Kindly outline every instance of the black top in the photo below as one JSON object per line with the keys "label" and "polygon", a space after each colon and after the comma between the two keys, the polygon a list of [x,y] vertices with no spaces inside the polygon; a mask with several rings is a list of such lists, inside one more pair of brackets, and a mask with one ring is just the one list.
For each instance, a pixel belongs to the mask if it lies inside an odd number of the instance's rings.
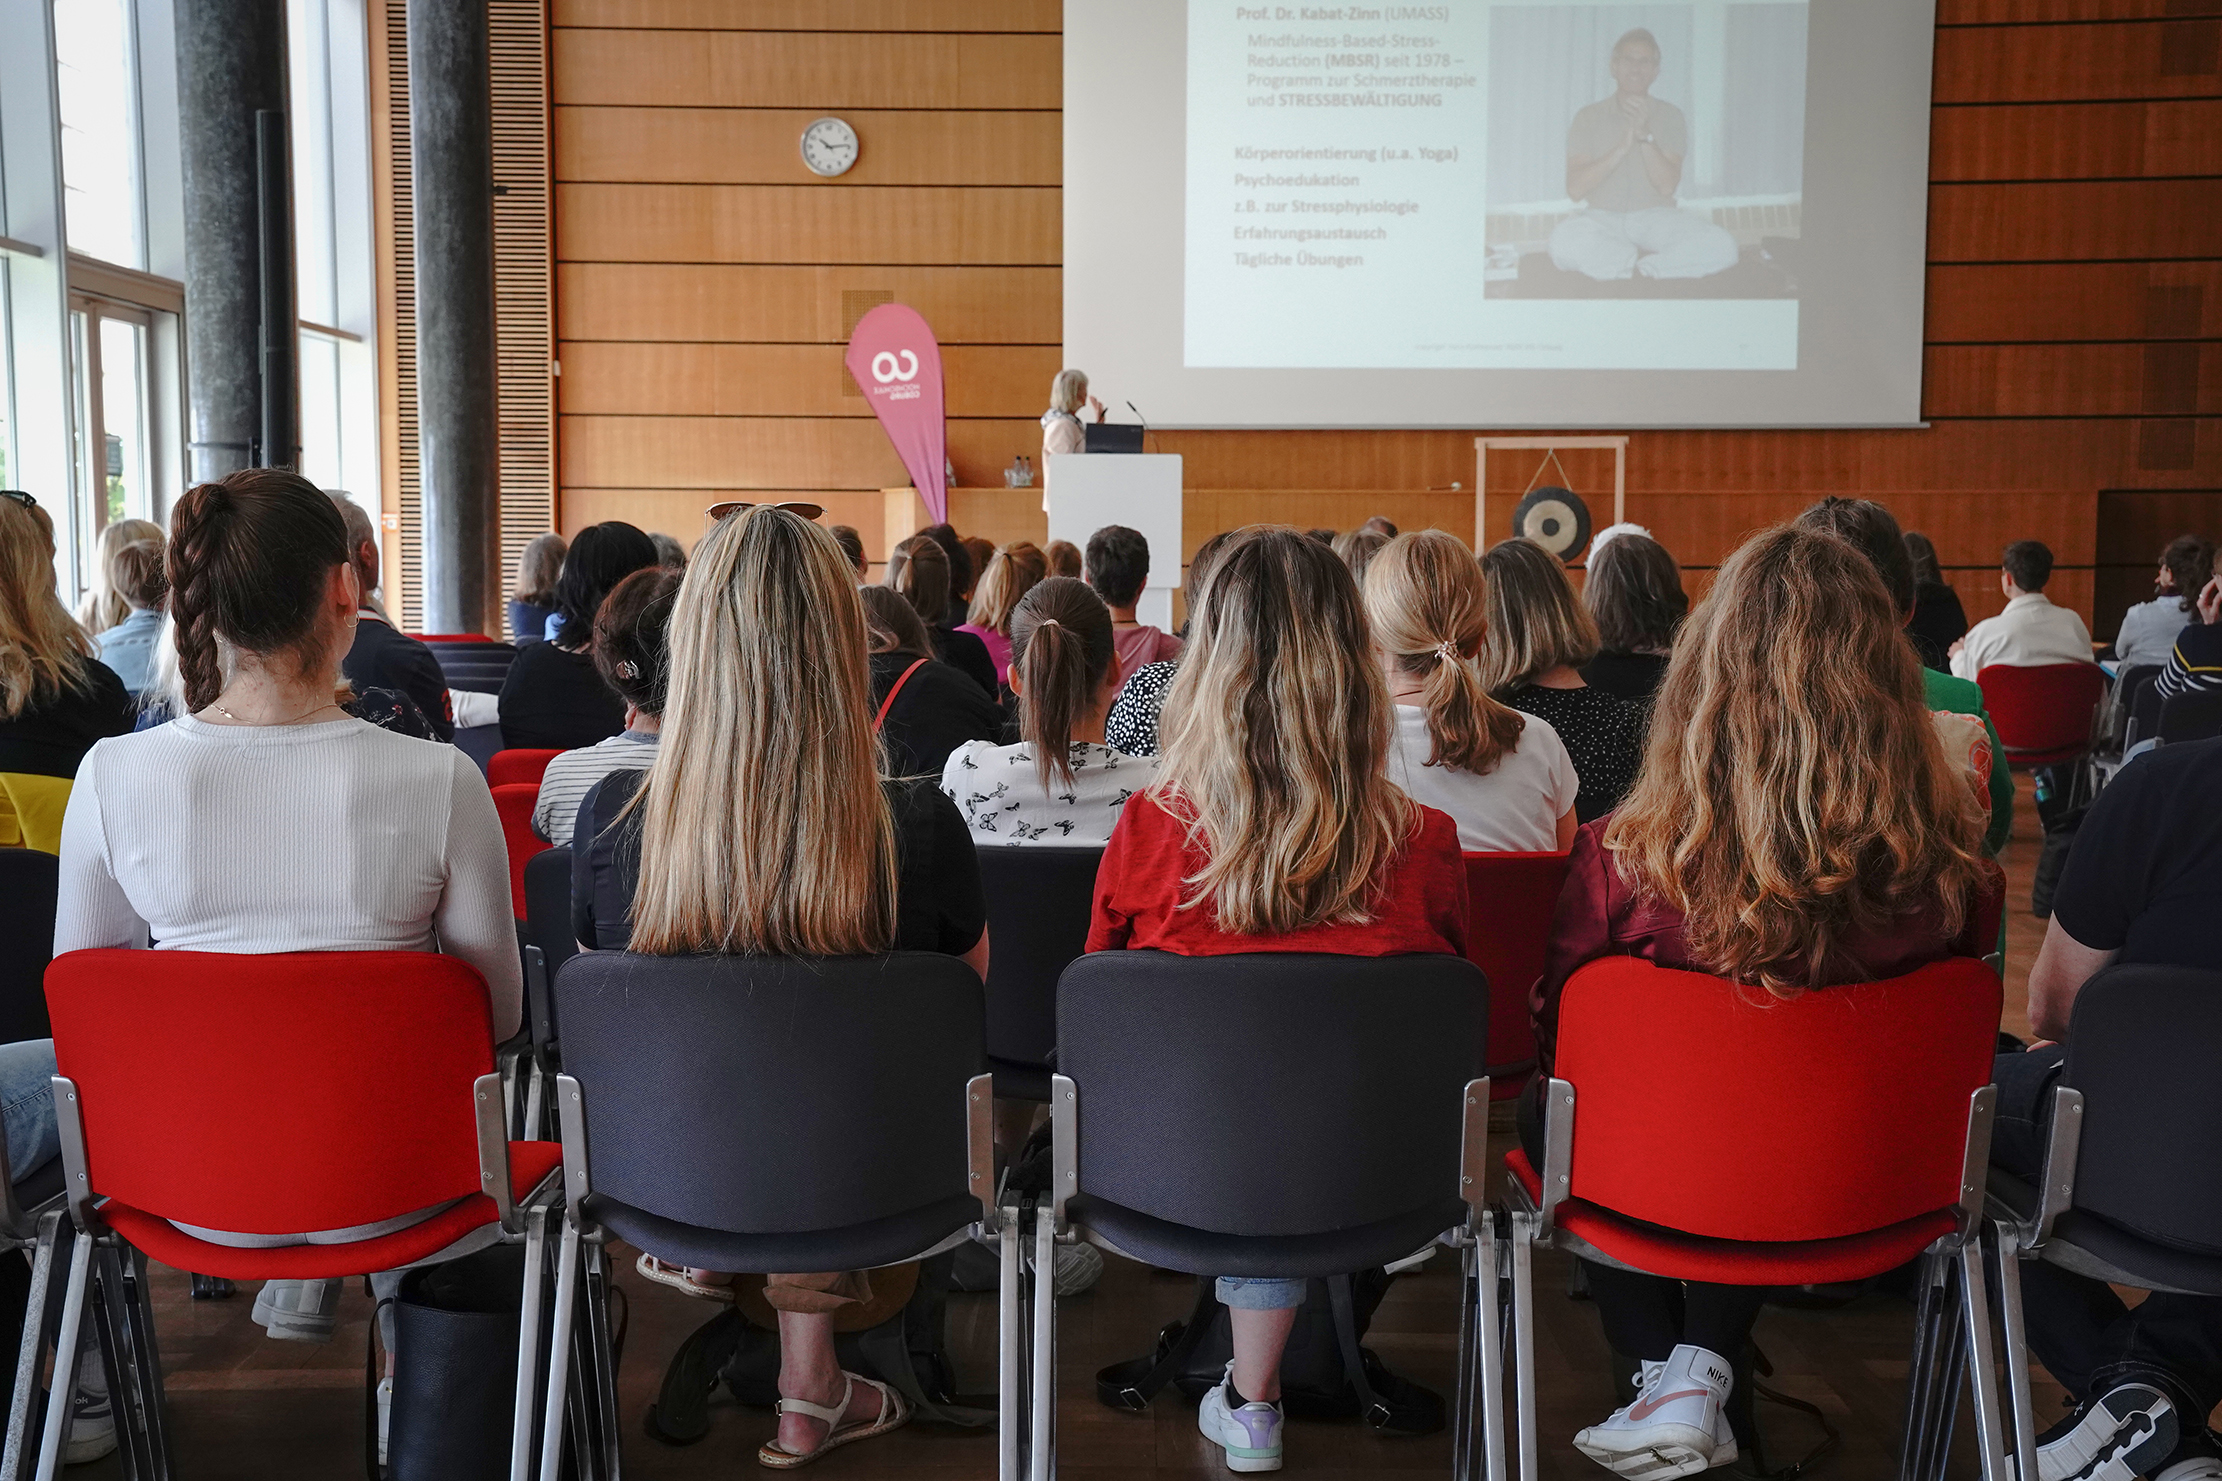
{"label": "black top", "polygon": [[407,696],[431,727],[432,739],[452,741],[454,727],[447,683],[438,660],[426,644],[397,631],[387,623],[366,613],[359,619],[351,648],[342,661],[342,674],[357,691],[390,690]]}
{"label": "black top", "polygon": [[976,634],[959,632],[949,627],[937,627],[930,632],[937,658],[975,682],[983,694],[993,701],[999,691],[994,663],[984,643]]}
{"label": "black top", "polygon": [[2054,921],[2076,941],[2095,951],[2119,950],[2121,962],[2211,969],[2222,957],[2216,922],[2222,919],[2222,739],[2165,745],[2134,760],[2105,787],[2086,815],[2053,898]]}
{"label": "black top", "polygon": [[544,640],[546,620],[557,610],[553,605],[542,606],[512,598],[508,603],[508,620],[513,642],[519,646]]}
{"label": "black top", "polygon": [[1160,754],[1159,722],[1164,701],[1177,674],[1179,659],[1156,660],[1134,671],[1116,697],[1106,720],[1106,743],[1113,749],[1138,758]]}
{"label": "black top", "polygon": [[1949,672],[1947,655],[1952,644],[1965,635],[1970,628],[1962,604],[1953,588],[1943,582],[1922,582],[1917,585],[1915,611],[1907,632],[1926,667],[1942,672]]}
{"label": "black top", "polygon": [[[898,861],[896,949],[960,955],[976,946],[987,924],[984,896],[972,838],[957,805],[939,790],[937,778],[882,783],[894,818]],[[573,846],[572,883],[573,928],[582,944],[591,949],[624,949],[630,939],[630,907],[638,876],[641,820],[638,812],[619,818],[646,773],[626,769],[606,776],[581,800]]]}
{"label": "black top", "polygon": [[[912,673],[889,709],[881,728],[890,773],[899,777],[922,776],[938,781],[950,752],[972,740],[1000,740],[1003,716],[992,700],[952,666],[931,659]],[[890,653],[871,655],[872,700],[875,712],[899,677],[917,660],[912,654]]]}
{"label": "black top", "polygon": [[2169,660],[2155,680],[2155,695],[2162,700],[2186,693],[2222,688],[2222,624],[2191,623],[2179,632]]}
{"label": "black top", "polygon": [[1502,697],[1507,704],[1548,721],[1559,735],[1577,771],[1578,789],[1575,808],[1578,821],[1585,824],[1617,808],[1639,772],[1647,727],[1647,710],[1598,688],[1554,689],[1528,684]]}
{"label": "black top", "polygon": [[1588,685],[1639,705],[1650,705],[1665,675],[1669,660],[1666,656],[1633,652],[1601,652],[1579,672]]}
{"label": "black top", "polygon": [[96,660],[84,658],[82,686],[66,687],[44,703],[34,702],[13,720],[0,718],[0,771],[74,779],[84,754],[100,739],[132,733],[139,709],[115,672]]}
{"label": "black top", "polygon": [[499,695],[499,719],[505,748],[575,750],[623,732],[626,703],[601,678],[590,655],[545,642],[523,646],[508,670]]}

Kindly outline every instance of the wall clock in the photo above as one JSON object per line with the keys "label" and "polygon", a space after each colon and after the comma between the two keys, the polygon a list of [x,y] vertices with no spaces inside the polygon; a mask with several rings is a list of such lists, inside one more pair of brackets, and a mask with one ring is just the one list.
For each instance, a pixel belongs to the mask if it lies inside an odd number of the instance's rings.
{"label": "wall clock", "polygon": [[856,163],[859,153],[859,139],[854,129],[843,119],[828,116],[814,120],[803,131],[800,144],[803,160],[810,170],[823,177],[840,176]]}

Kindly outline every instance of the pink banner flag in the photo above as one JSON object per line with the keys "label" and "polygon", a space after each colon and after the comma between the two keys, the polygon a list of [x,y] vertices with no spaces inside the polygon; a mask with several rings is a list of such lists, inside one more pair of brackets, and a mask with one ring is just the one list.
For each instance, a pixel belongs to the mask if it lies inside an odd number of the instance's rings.
{"label": "pink banner flag", "polygon": [[907,306],[891,302],[871,309],[858,323],[845,353],[846,365],[897,451],[934,523],[947,520],[946,455],[943,372],[937,342],[923,317]]}

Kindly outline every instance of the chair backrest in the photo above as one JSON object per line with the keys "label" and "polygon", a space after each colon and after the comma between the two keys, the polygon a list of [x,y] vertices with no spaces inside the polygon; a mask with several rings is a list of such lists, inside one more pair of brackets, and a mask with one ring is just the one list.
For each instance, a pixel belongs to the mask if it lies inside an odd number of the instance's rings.
{"label": "chair backrest", "polygon": [[539,787],[536,783],[493,784],[491,790],[502,824],[510,868],[514,913],[520,920],[526,916],[525,868],[530,859],[551,846],[532,829],[532,817]]}
{"label": "chair backrest", "polygon": [[987,995],[987,1048],[991,1059],[1045,1069],[1056,1045],[1056,1002],[1058,977],[1085,949],[1101,849],[988,845],[978,850],[991,947]]}
{"label": "chair backrest", "polygon": [[2079,748],[2089,740],[2094,711],[2103,693],[2106,675],[2095,663],[2063,663],[2025,666],[1995,664],[1984,667],[1977,676],[1987,711],[2008,753],[2044,754]]}
{"label": "chair backrest", "polygon": [[1622,1215],[1691,1234],[1749,1241],[1791,1241],[1841,1237],[1882,1228],[1959,1203],[1970,1096],[1990,1081],[2003,993],[1997,973],[1974,958],[1950,958],[1888,981],[1821,988],[1787,1001],[1701,973],[1664,969],[1633,957],[1609,957],[1578,969],[1561,991],[1554,1071],[1576,1091],[1570,1194]]}
{"label": "chair backrest", "polygon": [[499,750],[490,760],[486,773],[489,787],[517,784],[540,786],[549,763],[562,751],[555,749],[520,749]]}
{"label": "chair backrest", "polygon": [[2128,693],[2123,702],[2126,719],[2124,729],[2125,742],[2130,744],[2153,737],[2158,729],[2163,698],[2158,691],[2157,681],[2162,670],[2159,666],[2140,666],[2135,672],[2122,682]]}
{"label": "chair backrest", "polygon": [[454,733],[454,744],[476,764],[483,774],[490,764],[491,757],[502,749],[503,739],[499,724],[458,727]]}
{"label": "chair backrest", "polygon": [[593,1190],[665,1219],[735,1233],[797,1233],[848,1227],[918,1209],[967,1192],[966,1082],[984,1069],[982,984],[971,968],[953,956],[904,952],[874,958],[666,957],[590,951],[571,958],[555,980],[565,1070],[582,1084]]}
{"label": "chair backrest", "polygon": [[32,773],[0,773],[0,846],[29,848],[58,856],[62,825],[73,784],[71,779]]}
{"label": "chair backrest", "polygon": [[545,848],[527,861],[524,872],[525,916],[530,943],[541,948],[551,982],[556,970],[578,952],[578,940],[573,930],[571,911],[571,874],[573,855],[570,846]]}
{"label": "chair backrest", "polygon": [[158,1216],[208,1228],[263,1234],[346,1228],[381,1221],[480,1191],[473,1081],[495,1069],[487,987],[477,971],[453,957],[413,952],[244,954],[102,949],[66,953],[45,974],[59,1071],[78,1085],[92,1191]]}
{"label": "chair backrest", "polygon": [[2085,1095],[2073,1205],[2163,1244],[2209,1254],[2222,1254],[2222,1043],[2222,971],[2151,965],[2114,965],[2093,977],[2075,994],[2063,1080]]}
{"label": "chair backrest", "polygon": [[2163,668],[2157,664],[2132,664],[2121,666],[2116,670],[2106,710],[2105,731],[2109,741],[2122,742],[2139,697],[2151,686]]}
{"label": "chair backrest", "polygon": [[58,859],[54,854],[26,848],[0,848],[0,1044],[51,1036],[43,979],[51,956],[58,895]]}
{"label": "chair backrest", "polygon": [[432,646],[462,644],[485,645],[495,645],[499,641],[481,633],[435,634],[410,633],[411,637]]}
{"label": "chair backrest", "polygon": [[1236,1235],[1308,1235],[1373,1223],[1414,1212],[1458,1194],[1463,1086],[1482,1070],[1490,991],[1473,963],[1441,954],[1376,957],[1273,953],[1188,958],[1152,951],[1112,951],[1083,956],[1066,970],[1058,989],[1058,1070],[1078,1084],[1080,1191],[1172,1223]]}
{"label": "chair backrest", "polygon": [[1537,1055],[1528,1003],[1530,992],[1543,971],[1551,927],[1569,866],[1568,854],[1551,852],[1466,853],[1470,905],[1467,957],[1484,971],[1490,987],[1489,1047],[1493,1092],[1500,1099],[1516,1093]]}
{"label": "chair backrest", "polygon": [[2162,705],[2156,732],[2163,744],[2172,744],[2213,738],[2222,735],[2222,689],[2186,692],[2169,697]]}

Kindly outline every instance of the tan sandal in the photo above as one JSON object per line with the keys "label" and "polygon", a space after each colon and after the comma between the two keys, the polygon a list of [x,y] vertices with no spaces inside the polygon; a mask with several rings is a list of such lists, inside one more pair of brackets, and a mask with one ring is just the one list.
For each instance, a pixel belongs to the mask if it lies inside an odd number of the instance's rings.
{"label": "tan sandal", "polygon": [[677,1290],[686,1295],[697,1299],[730,1304],[736,1300],[732,1286],[713,1286],[699,1282],[688,1275],[684,1267],[673,1265],[643,1252],[636,1261],[636,1269],[644,1278]]}
{"label": "tan sandal", "polygon": [[[775,1438],[758,1449],[758,1464],[770,1469],[795,1469],[814,1462],[836,1448],[897,1429],[906,1424],[911,1416],[907,1401],[888,1385],[844,1371],[845,1386],[841,1404],[830,1408],[800,1400],[781,1398],[775,1411],[782,1415],[793,1411],[827,1424],[827,1435],[815,1450],[799,1454],[781,1447]],[[860,1420],[844,1428],[842,1424],[858,1383],[876,1390],[882,1398],[880,1412],[869,1421]]]}

